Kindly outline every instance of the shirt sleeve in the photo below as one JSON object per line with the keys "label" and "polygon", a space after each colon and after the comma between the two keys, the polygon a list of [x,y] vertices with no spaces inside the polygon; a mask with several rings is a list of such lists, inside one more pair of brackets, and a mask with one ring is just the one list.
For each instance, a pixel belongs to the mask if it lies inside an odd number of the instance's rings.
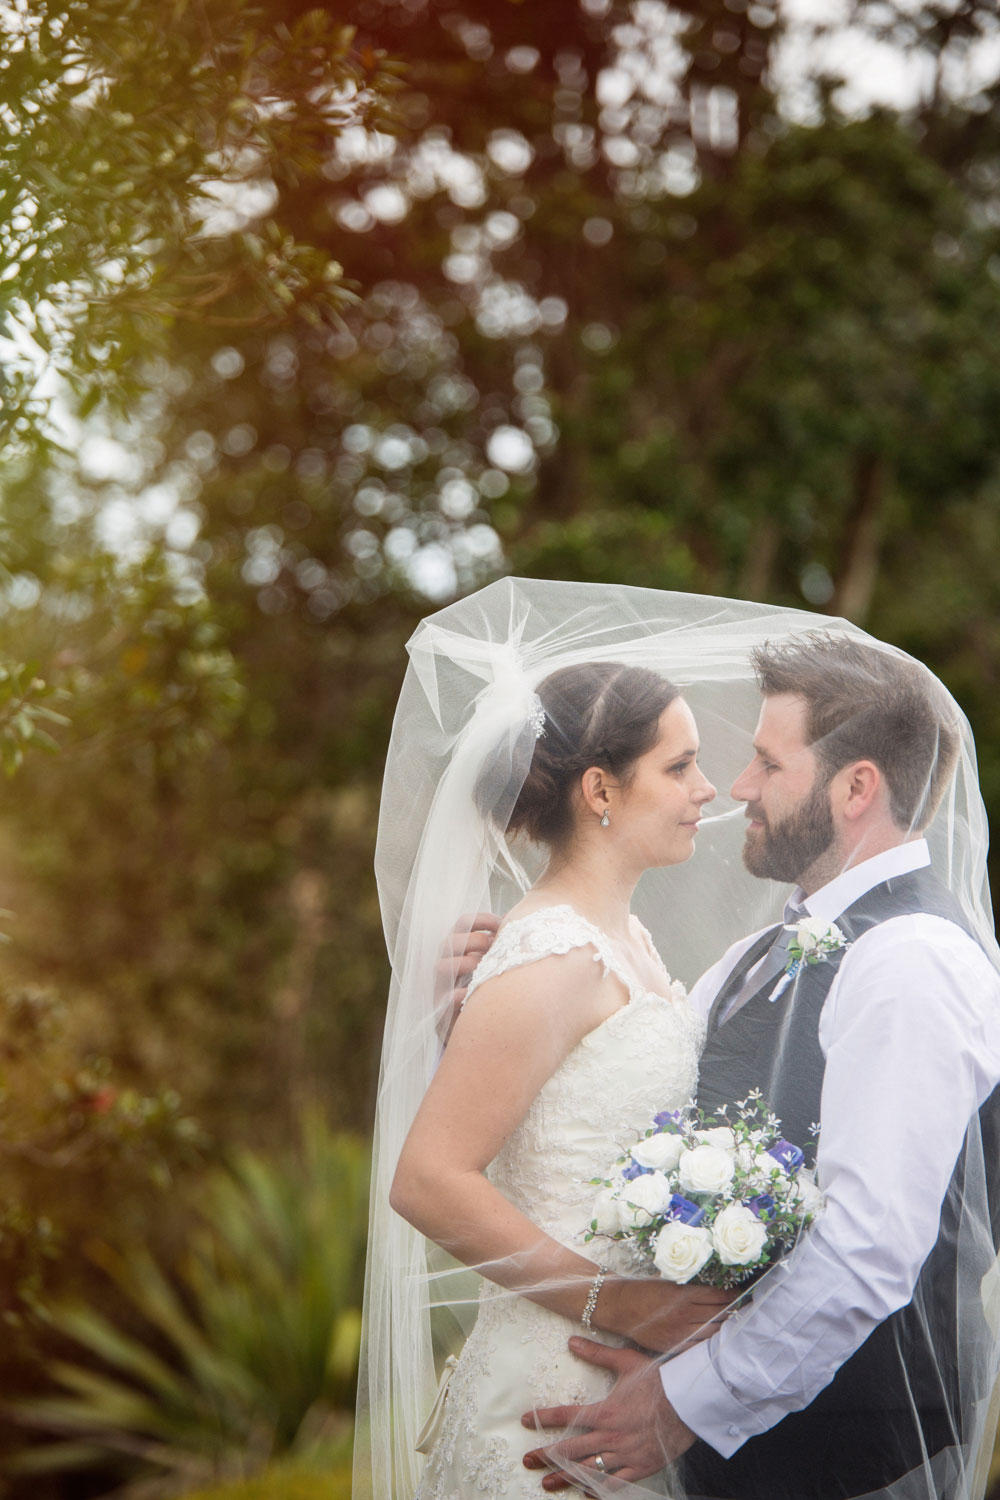
{"label": "shirt sleeve", "polygon": [[[937,1237],[942,1203],[971,1118],[1000,1078],[1000,979],[980,948],[954,924],[922,914],[891,918],[857,940],[846,954],[820,1017],[820,1042],[826,1056],[816,1177],[826,1197],[826,1208],[791,1257],[776,1267],[749,1305],[729,1319],[717,1335],[661,1366],[665,1394],[682,1420],[724,1457],[814,1399],[879,1322],[910,1301],[920,1270]],[[928,1098],[934,1100],[933,1129],[928,1129]]]}

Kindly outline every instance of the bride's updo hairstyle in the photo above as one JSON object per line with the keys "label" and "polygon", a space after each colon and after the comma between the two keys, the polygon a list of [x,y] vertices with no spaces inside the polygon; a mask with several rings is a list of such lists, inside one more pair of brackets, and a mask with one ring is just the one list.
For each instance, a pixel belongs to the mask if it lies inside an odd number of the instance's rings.
{"label": "bride's updo hairstyle", "polygon": [[674,684],[646,669],[612,662],[579,664],[555,671],[539,685],[538,696],[545,715],[544,727],[534,746],[529,772],[516,799],[507,826],[508,834],[522,833],[535,842],[555,848],[567,842],[573,831],[573,792],[584,770],[596,765],[627,786],[634,763],[656,744],[662,711],[680,695]]}

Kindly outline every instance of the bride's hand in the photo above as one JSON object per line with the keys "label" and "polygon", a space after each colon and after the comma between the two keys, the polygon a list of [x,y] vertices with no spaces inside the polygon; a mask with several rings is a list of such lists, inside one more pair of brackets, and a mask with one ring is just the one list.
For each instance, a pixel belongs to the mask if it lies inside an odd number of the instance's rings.
{"label": "bride's hand", "polygon": [[713,1335],[740,1293],[696,1284],[678,1285],[655,1278],[630,1278],[612,1277],[603,1285],[593,1321],[605,1330],[626,1336],[642,1347],[656,1353],[675,1352]]}

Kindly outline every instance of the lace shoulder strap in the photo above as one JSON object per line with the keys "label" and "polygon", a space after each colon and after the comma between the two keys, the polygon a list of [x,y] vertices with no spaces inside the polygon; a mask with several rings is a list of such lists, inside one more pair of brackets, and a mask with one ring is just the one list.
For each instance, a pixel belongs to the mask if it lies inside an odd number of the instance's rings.
{"label": "lace shoulder strap", "polygon": [[634,986],[620,964],[606,935],[567,905],[538,910],[504,924],[474,972],[463,1005],[481,984],[510,970],[550,956],[564,954],[576,948],[590,946],[594,948],[594,961],[602,963],[605,975],[613,972],[627,988],[631,997]]}

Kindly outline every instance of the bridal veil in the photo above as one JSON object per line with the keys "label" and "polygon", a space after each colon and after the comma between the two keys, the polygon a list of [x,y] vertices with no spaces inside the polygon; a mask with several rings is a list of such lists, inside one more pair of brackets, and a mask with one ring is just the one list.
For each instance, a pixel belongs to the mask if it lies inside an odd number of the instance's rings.
{"label": "bridal veil", "polygon": [[[691,862],[646,873],[633,903],[673,976],[690,985],[737,940],[780,919],[787,888],[748,874],[742,862],[744,807],[728,798],[728,788],[749,759],[761,699],[749,653],[754,646],[822,630],[901,656],[847,622],[800,611],[731,600],[624,587],[506,578],[426,618],[414,632],[387,758],[376,855],[378,885],[392,970],[378,1097],[354,1494],[357,1500],[412,1500],[422,1468],[417,1436],[434,1402],[443,1361],[458,1350],[475,1317],[478,1277],[433,1248],[389,1207],[389,1189],[403,1141],[439,1060],[447,993],[434,977],[441,946],[467,913],[509,910],[543,866],[543,851],[507,841],[503,831],[530,763],[539,727],[537,687],[553,670],[578,663],[613,661],[648,668],[676,682],[694,713],[702,742],[701,764],[720,794],[707,811]],[[955,1411],[946,1491],[929,1455],[885,1500],[927,1500],[939,1493],[975,1500],[984,1490],[983,1441],[996,1423],[1000,1289],[990,1208],[992,1163],[985,1158],[972,1121],[961,1207],[952,1231],[963,1246],[949,1298],[958,1330],[956,1368],[941,1373]],[[967,927],[994,963],[998,962],[985,871],[987,832],[971,732],[959,709],[935,683],[959,734],[956,769],[927,833],[934,869],[957,902]],[[586,1471],[596,1493],[642,1495],[643,1485],[623,1486]],[[483,807],[484,769],[488,768],[489,806]],[[933,1102],[928,1100],[928,1130],[933,1130]]]}

